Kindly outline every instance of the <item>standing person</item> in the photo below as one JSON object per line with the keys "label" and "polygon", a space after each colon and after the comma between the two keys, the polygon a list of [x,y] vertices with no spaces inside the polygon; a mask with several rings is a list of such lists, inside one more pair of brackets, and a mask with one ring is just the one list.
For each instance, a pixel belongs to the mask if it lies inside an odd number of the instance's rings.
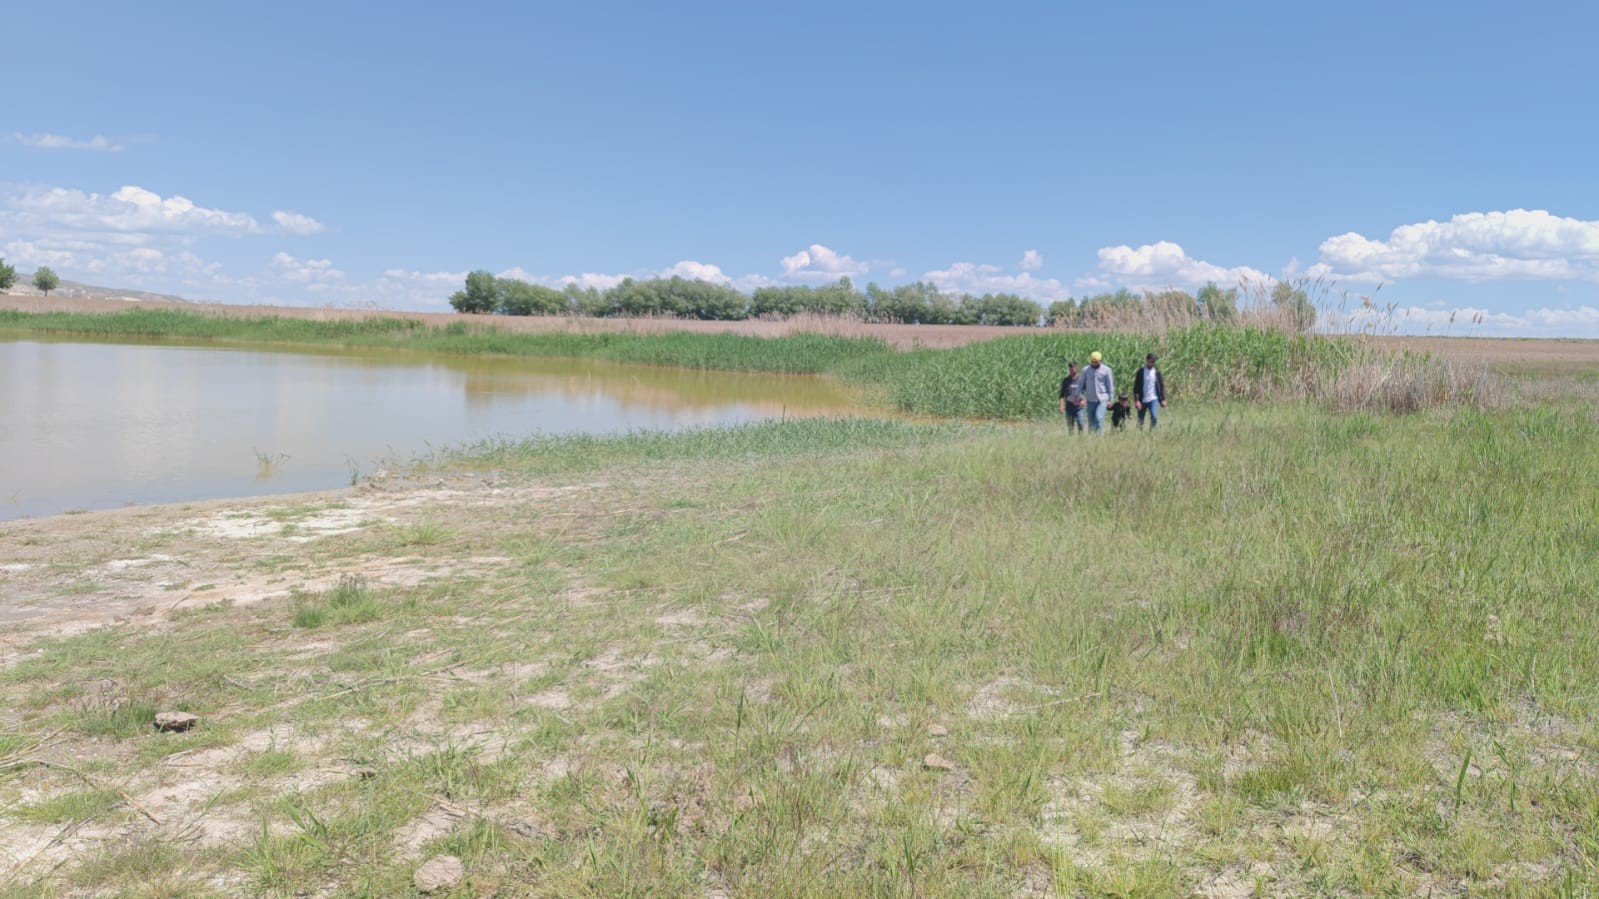
{"label": "standing person", "polygon": [[1071,429],[1080,432],[1084,430],[1084,411],[1079,368],[1074,361],[1068,361],[1068,373],[1061,383],[1059,408]]}
{"label": "standing person", "polygon": [[1083,370],[1081,378],[1081,389],[1089,427],[1096,432],[1102,432],[1107,407],[1115,398],[1114,377],[1111,368],[1103,363],[1101,353],[1097,351],[1091,353],[1089,367]]}
{"label": "standing person", "polygon": [[1143,429],[1146,412],[1149,418],[1149,426],[1152,431],[1158,423],[1158,410],[1166,405],[1166,399],[1162,375],[1156,366],[1157,357],[1154,353],[1146,354],[1146,365],[1139,369],[1134,380],[1134,392],[1139,428]]}

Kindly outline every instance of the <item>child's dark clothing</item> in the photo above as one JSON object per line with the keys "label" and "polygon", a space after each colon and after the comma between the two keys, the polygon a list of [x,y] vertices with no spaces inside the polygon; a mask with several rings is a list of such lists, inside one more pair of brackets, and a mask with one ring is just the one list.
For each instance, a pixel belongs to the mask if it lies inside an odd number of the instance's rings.
{"label": "child's dark clothing", "polygon": [[1123,428],[1127,419],[1133,410],[1130,405],[1124,401],[1119,400],[1108,408],[1111,415],[1111,424],[1113,428]]}

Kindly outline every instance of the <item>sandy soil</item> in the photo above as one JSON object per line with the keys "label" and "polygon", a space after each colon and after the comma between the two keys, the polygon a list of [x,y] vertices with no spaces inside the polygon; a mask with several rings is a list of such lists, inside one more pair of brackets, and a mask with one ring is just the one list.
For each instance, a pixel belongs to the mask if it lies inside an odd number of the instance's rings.
{"label": "sandy soil", "polygon": [[[428,578],[450,574],[408,564],[404,553],[391,557],[380,552],[326,566],[308,551],[324,539],[403,525],[448,512],[451,517],[507,503],[522,503],[551,492],[551,488],[504,489],[473,475],[455,475],[422,485],[389,486],[369,480],[358,487],[307,493],[136,507],[0,522],[0,667],[16,649],[43,635],[67,635],[110,623],[158,623],[174,612],[225,601],[238,606],[327,588],[341,575],[355,572],[383,585],[412,586]],[[262,559],[294,558],[288,564],[256,565]]]}

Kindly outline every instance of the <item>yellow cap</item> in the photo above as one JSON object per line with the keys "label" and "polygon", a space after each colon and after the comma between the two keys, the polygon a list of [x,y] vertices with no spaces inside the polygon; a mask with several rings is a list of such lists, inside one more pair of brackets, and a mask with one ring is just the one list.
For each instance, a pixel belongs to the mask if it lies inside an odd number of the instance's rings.
{"label": "yellow cap", "polygon": [[1103,360],[1100,352],[1096,351],[1091,353],[1089,358],[1091,362],[1097,362]]}

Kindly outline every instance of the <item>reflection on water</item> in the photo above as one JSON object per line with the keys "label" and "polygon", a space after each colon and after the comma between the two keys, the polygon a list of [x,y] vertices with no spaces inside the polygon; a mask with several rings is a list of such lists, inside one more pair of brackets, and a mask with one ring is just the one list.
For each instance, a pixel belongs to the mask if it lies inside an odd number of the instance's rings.
{"label": "reflection on water", "polygon": [[849,397],[825,379],[624,366],[595,361],[459,357],[374,351],[316,352],[143,343],[93,343],[0,338],[0,519],[122,505],[328,488],[349,483],[354,471],[370,472],[378,459],[499,435],[578,432],[605,433],[736,423],[774,417],[848,414]]}

